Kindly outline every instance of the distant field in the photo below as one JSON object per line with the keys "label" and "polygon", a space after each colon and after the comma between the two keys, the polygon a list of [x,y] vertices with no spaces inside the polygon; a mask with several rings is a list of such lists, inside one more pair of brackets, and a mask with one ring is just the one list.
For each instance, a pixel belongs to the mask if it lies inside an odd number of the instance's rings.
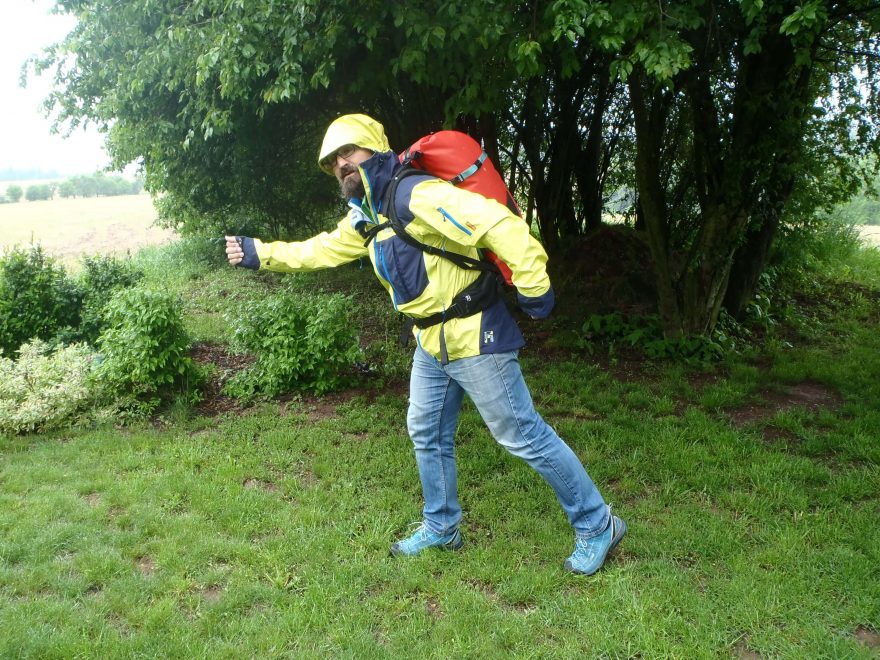
{"label": "distant field", "polygon": [[0,205],[0,248],[38,243],[49,253],[57,257],[67,265],[75,265],[82,254],[123,254],[129,251],[134,252],[143,246],[168,242],[176,236],[173,232],[151,226],[157,216],[149,194],[81,199],[58,199],[49,201],[23,202]]}
{"label": "distant field", "polygon": [[871,244],[876,246],[880,246],[880,226],[867,226],[867,225],[860,228],[861,239],[867,244]]}

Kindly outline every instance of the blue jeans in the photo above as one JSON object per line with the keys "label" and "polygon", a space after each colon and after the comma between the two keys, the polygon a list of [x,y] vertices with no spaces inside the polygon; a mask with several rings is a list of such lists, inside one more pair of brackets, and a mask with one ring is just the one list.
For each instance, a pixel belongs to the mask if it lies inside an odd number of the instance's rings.
{"label": "blue jeans", "polygon": [[609,515],[608,507],[576,455],[536,411],[521,372],[516,352],[483,355],[455,360],[444,365],[417,346],[414,356],[410,387],[410,402],[407,420],[409,433],[413,442],[424,496],[423,522],[433,531],[444,535],[457,528],[462,516],[458,498],[454,438],[459,413],[465,393],[470,396],[495,439],[513,455],[523,459],[542,476],[554,491],[577,535],[583,537],[595,536],[606,528]]}

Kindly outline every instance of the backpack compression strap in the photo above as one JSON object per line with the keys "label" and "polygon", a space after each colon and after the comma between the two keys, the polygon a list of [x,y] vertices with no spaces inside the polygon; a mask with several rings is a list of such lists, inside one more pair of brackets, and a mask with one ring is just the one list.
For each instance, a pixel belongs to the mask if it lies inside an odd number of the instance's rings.
{"label": "backpack compression strap", "polygon": [[[458,185],[478,171],[488,157],[487,153],[483,150],[474,163],[461,172],[456,176],[447,180],[454,185]],[[423,152],[419,151],[413,151],[410,146],[403,154],[401,162],[405,165],[410,165],[413,161],[417,161],[423,156]]]}

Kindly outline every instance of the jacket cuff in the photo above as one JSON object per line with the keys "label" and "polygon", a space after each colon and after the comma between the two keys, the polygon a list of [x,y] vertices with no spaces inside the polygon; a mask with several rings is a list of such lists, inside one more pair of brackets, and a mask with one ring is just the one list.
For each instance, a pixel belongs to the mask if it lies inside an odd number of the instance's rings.
{"label": "jacket cuff", "polygon": [[257,270],[260,268],[260,260],[257,253],[253,238],[238,236],[237,238],[240,243],[244,253],[244,259],[238,264],[241,267]]}
{"label": "jacket cuff", "polygon": [[555,296],[552,285],[546,293],[538,297],[528,297],[518,292],[517,297],[520,307],[531,316],[539,319],[548,317],[555,304]]}

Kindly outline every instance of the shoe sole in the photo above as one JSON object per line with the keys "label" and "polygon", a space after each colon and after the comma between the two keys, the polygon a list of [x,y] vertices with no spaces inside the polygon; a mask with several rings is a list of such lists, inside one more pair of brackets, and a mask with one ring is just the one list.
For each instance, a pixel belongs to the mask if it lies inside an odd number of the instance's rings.
{"label": "shoe sole", "polygon": [[587,576],[592,575],[602,568],[608,556],[616,547],[624,537],[627,531],[627,526],[624,520],[615,516],[612,516],[611,524],[614,526],[612,539],[597,568],[591,572],[586,572],[577,570],[570,567],[566,560],[565,568],[570,572],[577,575],[583,575]]}

